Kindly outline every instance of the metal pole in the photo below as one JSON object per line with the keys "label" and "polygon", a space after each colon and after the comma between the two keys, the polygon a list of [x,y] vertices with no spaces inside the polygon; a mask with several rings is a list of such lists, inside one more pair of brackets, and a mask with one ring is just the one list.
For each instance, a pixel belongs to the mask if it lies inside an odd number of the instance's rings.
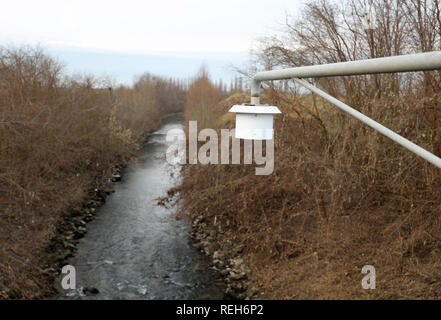
{"label": "metal pole", "polygon": [[355,61],[337,63],[320,65],[299,67],[280,70],[265,71],[257,73],[253,79],[255,81],[280,80],[296,78],[311,78],[335,76],[343,76],[369,74],[404,72],[419,71],[425,71],[441,69],[441,51],[433,51],[435,52],[422,53],[407,55],[379,58]]}
{"label": "metal pole", "polygon": [[252,81],[251,84],[251,104],[256,106],[260,104],[260,86],[261,82],[259,81]]}
{"label": "metal pole", "polygon": [[297,83],[305,87],[314,93],[320,96],[336,106],[369,126],[402,146],[412,152],[426,160],[441,169],[441,159],[433,154],[415,144],[375,121],[356,110],[351,107],[305,81],[300,79],[292,79]]}
{"label": "metal pole", "polygon": [[291,68],[280,70],[265,71],[257,73],[253,78],[251,84],[251,104],[258,105],[260,102],[260,89],[261,81],[276,80],[282,80],[296,78],[311,78],[337,76],[342,76],[385,73],[405,72],[420,71],[425,71],[441,69],[441,51],[430,52],[398,56],[370,59],[329,64]]}

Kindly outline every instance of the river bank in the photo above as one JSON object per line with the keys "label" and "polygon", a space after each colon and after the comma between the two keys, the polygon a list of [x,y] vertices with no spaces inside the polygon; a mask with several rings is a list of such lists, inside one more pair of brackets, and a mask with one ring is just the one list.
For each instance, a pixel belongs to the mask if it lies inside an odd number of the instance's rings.
{"label": "river bank", "polygon": [[[222,286],[214,271],[209,268],[208,260],[190,245],[190,227],[186,219],[176,219],[177,206],[158,206],[158,199],[163,198],[167,191],[180,182],[180,166],[168,164],[164,157],[169,144],[165,139],[167,131],[182,126],[179,114],[166,117],[158,130],[152,133],[146,143],[140,151],[140,155],[123,170],[122,180],[114,185],[114,192],[109,195],[105,204],[91,213],[91,207],[85,207],[86,219],[93,217],[93,221],[87,223],[87,234],[79,240],[74,238],[76,233],[85,231],[81,225],[69,236],[77,242],[75,254],[71,255],[68,250],[63,263],[76,267],[77,290],[64,290],[59,286],[60,278],[57,278],[58,299],[219,299],[223,297]],[[85,216],[81,213],[80,218],[73,219],[81,220]]]}
{"label": "river bank", "polygon": [[193,246],[202,252],[210,259],[213,269],[219,272],[225,284],[224,299],[233,300],[253,300],[258,299],[263,293],[255,283],[250,278],[250,269],[246,263],[242,254],[244,248],[242,244],[235,243],[235,239],[230,233],[223,230],[217,225],[208,219],[205,219],[203,214],[190,214],[192,232]]}
{"label": "river bank", "polygon": [[[57,233],[57,229],[66,229],[66,222],[59,227],[58,223],[71,215],[70,210],[81,219],[77,219],[74,233],[84,233],[83,224],[87,215],[78,212],[83,208],[94,211],[103,197],[103,189],[116,170],[115,165],[122,167],[137,154],[136,144],[145,133],[155,129],[162,115],[180,111],[186,94],[185,90],[169,80],[147,74],[142,75],[131,87],[122,86],[108,79],[102,79],[91,76],[68,76],[62,64],[38,47],[0,47],[1,77],[0,100],[0,130],[2,155],[0,159],[0,262],[0,299],[36,299],[48,297],[53,293],[49,279],[52,271],[49,263],[42,261],[47,255],[46,248]],[[54,259],[58,260],[71,249],[72,243],[65,242],[52,248]],[[80,234],[69,234],[74,238]]]}
{"label": "river bank", "polygon": [[[62,267],[67,264],[67,260],[75,254],[79,241],[87,234],[87,224],[95,218],[97,210],[106,202],[106,198],[114,191],[114,183],[122,180],[123,169],[130,163],[129,162],[116,165],[111,168],[111,175],[103,178],[99,188],[93,188],[88,192],[87,196],[82,202],[71,209],[64,215],[60,219],[57,224],[55,233],[45,251],[45,254],[42,258],[43,263],[42,270],[47,282],[53,283],[60,274]],[[54,286],[52,289],[54,295],[57,292]]]}
{"label": "river bank", "polygon": [[[28,271],[39,281],[42,291],[33,293],[33,298],[40,299],[48,298],[55,294],[56,290],[53,285],[55,279],[60,273],[68,258],[74,254],[76,250],[76,246],[80,240],[87,232],[87,223],[93,220],[97,210],[105,203],[107,196],[114,192],[114,183],[121,180],[124,169],[130,161],[131,157],[127,157],[125,162],[113,165],[105,170],[106,175],[95,177],[95,182],[82,200],[61,214],[54,226],[54,231],[46,246],[39,252],[39,259],[36,266],[29,266]],[[20,288],[7,288],[0,291],[0,299],[22,299],[23,295]]]}
{"label": "river bank", "polygon": [[[142,151],[153,131],[145,133],[138,141],[131,146],[124,146],[124,151],[114,156],[112,161],[99,164],[91,161],[86,164],[89,168],[76,175],[83,183],[72,190],[70,205],[60,205],[61,209],[58,217],[46,227],[50,230],[49,237],[44,243],[39,244],[37,259],[31,262],[28,258],[24,261],[17,256],[18,261],[25,264],[26,272],[22,277],[31,279],[38,285],[29,294],[26,287],[13,285],[0,288],[0,299],[43,299],[53,297],[57,292],[54,282],[60,274],[62,267],[67,264],[67,260],[73,256],[77,250],[77,245],[88,232],[88,223],[95,219],[97,211],[105,204],[107,197],[115,191],[115,184],[121,181],[126,167],[135,161]],[[158,126],[168,117],[165,116],[158,122]]]}

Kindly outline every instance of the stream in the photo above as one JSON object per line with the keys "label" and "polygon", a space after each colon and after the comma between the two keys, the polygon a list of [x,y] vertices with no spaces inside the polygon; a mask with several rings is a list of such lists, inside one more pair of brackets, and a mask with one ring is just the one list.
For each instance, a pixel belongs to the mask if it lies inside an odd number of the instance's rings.
{"label": "stream", "polygon": [[[204,256],[190,244],[190,228],[187,219],[176,219],[177,206],[158,206],[156,198],[166,196],[168,190],[180,183],[180,167],[168,164],[164,156],[169,145],[165,138],[168,131],[173,128],[182,128],[182,115],[177,114],[165,117],[159,129],[150,136],[139,157],[125,169],[122,181],[115,184],[115,192],[108,197],[106,203],[97,211],[96,218],[87,225],[88,232],[78,245],[75,255],[69,259],[68,264],[74,266],[76,271],[76,290],[59,291],[58,299],[178,299],[192,300],[223,298],[223,288]],[[100,291],[96,294],[84,294],[83,288],[94,286]]]}

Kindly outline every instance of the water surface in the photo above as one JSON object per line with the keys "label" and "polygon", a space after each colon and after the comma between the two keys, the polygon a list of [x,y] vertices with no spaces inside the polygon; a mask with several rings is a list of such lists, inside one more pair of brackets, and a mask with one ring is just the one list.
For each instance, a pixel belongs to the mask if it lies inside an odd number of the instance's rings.
{"label": "water surface", "polygon": [[[175,219],[177,207],[167,208],[157,205],[156,198],[165,196],[168,190],[179,183],[180,175],[179,165],[175,166],[168,164],[165,159],[165,153],[170,143],[166,143],[165,136],[171,128],[182,128],[180,115],[173,115],[166,118],[159,129],[151,135],[140,157],[124,171],[123,180],[115,185],[115,192],[107,198],[105,205],[98,210],[95,220],[87,224],[88,232],[78,245],[76,255],[67,262],[76,268],[77,290],[60,292],[59,299],[222,299],[222,290],[216,283],[215,274],[209,269],[205,259],[190,243],[188,221]],[[100,292],[95,295],[83,295],[82,287],[95,286]]]}

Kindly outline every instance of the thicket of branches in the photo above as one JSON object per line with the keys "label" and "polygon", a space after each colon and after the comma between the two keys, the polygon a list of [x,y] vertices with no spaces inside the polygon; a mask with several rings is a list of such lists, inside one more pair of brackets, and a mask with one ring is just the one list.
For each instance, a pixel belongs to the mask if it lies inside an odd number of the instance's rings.
{"label": "thicket of branches", "polygon": [[186,93],[177,86],[161,78],[142,75],[133,88],[115,87],[111,81],[98,79],[91,76],[64,76],[62,65],[39,48],[28,47],[14,48],[0,47],[0,298],[5,296],[12,288],[24,298],[39,297],[49,293],[51,285],[43,281],[40,265],[44,249],[53,235],[55,224],[61,215],[82,201],[90,189],[97,188],[115,164],[122,164],[135,154],[135,144],[158,125],[161,117],[167,113],[182,110]]}
{"label": "thicket of branches", "polygon": [[[252,277],[269,298],[435,298],[441,295],[440,277],[441,229],[441,173],[438,169],[320,99],[298,90],[291,85],[283,91],[276,82],[266,84],[262,101],[279,106],[284,114],[276,117],[275,170],[270,177],[255,177],[253,166],[204,166],[188,168],[183,186],[185,203],[193,216],[212,226],[218,234],[244,246],[244,256],[252,270]],[[310,0],[298,17],[288,17],[282,33],[262,40],[260,49],[255,52],[256,69],[269,69],[346,61],[436,50],[441,49],[440,8],[437,0],[368,1],[360,0]],[[312,79],[316,85],[441,157],[441,119],[440,72],[433,72]],[[380,290],[369,292],[360,290],[360,267],[372,263],[381,274]],[[235,96],[219,104],[216,108],[224,115],[233,104],[246,102],[250,98]],[[375,21],[366,24],[365,14],[367,5],[372,5]],[[222,126],[234,126],[232,119],[223,116]]]}
{"label": "thicket of branches", "polygon": [[216,88],[212,82],[206,69],[202,67],[190,87],[186,98],[185,111],[185,115],[184,117],[187,125],[189,121],[197,121],[198,129],[199,130],[206,128],[212,128],[215,124],[213,113],[213,110],[216,104],[225,96],[225,92],[220,88]]}

